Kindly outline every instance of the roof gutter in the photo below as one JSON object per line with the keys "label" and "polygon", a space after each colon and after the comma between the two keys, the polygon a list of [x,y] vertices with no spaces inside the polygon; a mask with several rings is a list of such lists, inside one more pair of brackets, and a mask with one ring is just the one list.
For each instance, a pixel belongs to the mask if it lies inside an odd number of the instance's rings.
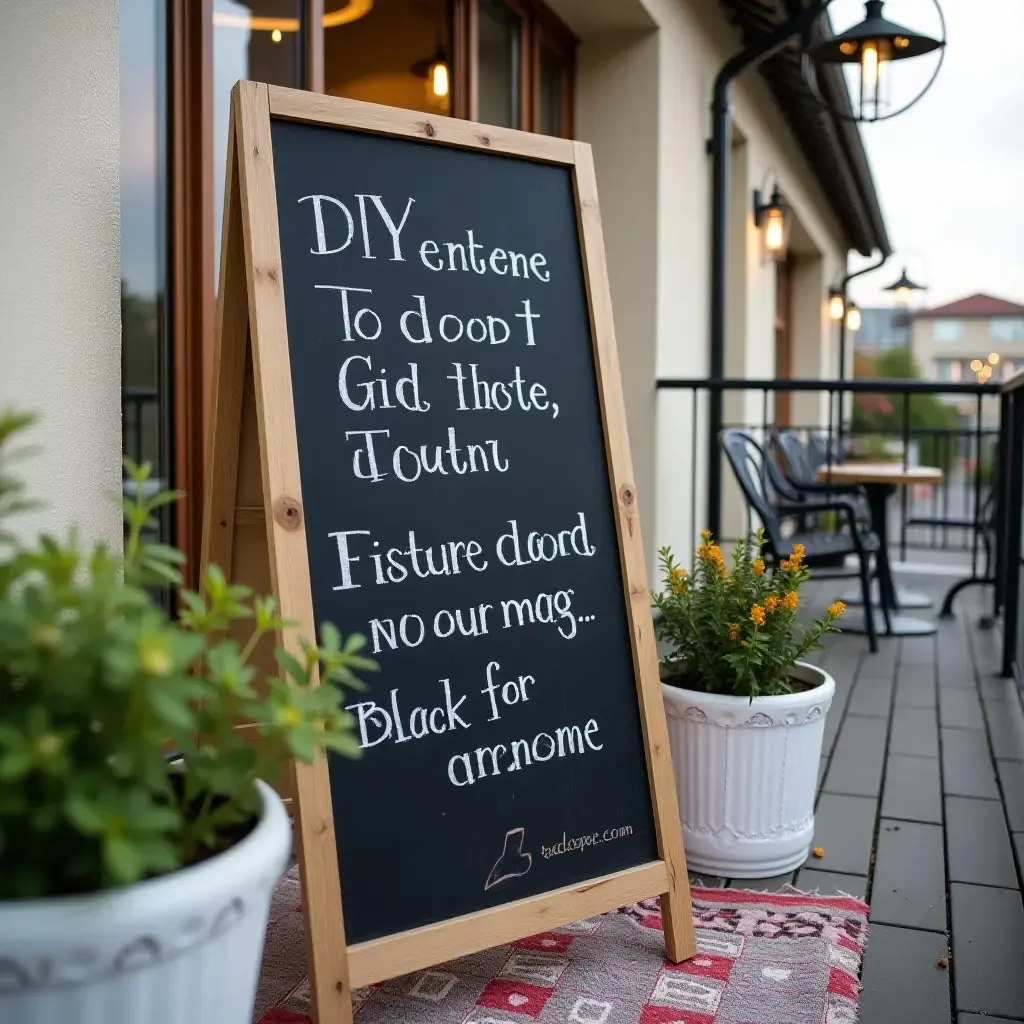
{"label": "roof gutter", "polygon": [[[712,103],[712,134],[710,145],[712,164],[711,256],[709,364],[711,381],[720,381],[724,378],[725,358],[725,296],[728,262],[727,245],[729,200],[732,157],[730,91],[733,81],[744,72],[757,67],[784,48],[796,36],[806,34],[814,22],[824,11],[827,0],[814,0],[807,9],[798,11],[763,37],[756,40],[724,64],[715,79]],[[722,463],[717,438],[723,425],[723,394],[721,389],[712,389],[709,394],[708,505],[707,526],[715,536],[719,536],[721,521]]]}

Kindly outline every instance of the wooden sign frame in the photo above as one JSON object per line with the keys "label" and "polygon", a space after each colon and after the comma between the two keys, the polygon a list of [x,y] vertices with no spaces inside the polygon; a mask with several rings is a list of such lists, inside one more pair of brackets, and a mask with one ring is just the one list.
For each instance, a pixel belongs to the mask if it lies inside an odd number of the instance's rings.
{"label": "wooden sign frame", "polygon": [[290,368],[270,118],[302,121],[557,164],[571,167],[604,435],[659,857],[645,864],[468,915],[346,947],[334,821],[326,761],[294,767],[294,794],[312,1000],[320,1024],[350,1024],[351,990],[560,926],[652,896],[660,896],[667,958],[677,963],[695,953],[688,881],[660,683],[637,502],[629,449],[591,147],[582,143],[261,84],[240,81],[233,89],[226,178],[213,383],[210,463],[203,535],[203,565],[219,564],[229,579],[275,595],[283,617],[300,624],[276,640],[296,655],[300,636],[315,636]]}

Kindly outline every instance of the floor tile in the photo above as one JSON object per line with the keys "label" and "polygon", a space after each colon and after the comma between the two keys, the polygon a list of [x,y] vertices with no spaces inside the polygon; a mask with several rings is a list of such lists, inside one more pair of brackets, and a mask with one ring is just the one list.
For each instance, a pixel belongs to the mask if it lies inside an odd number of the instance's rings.
{"label": "floor tile", "polygon": [[948,955],[947,936],[938,933],[890,927],[881,924],[872,925],[864,961],[860,1019],[866,1024],[950,1024],[949,971],[936,966],[939,959]]}
{"label": "floor tile", "polygon": [[824,857],[808,859],[806,865],[815,869],[867,875],[869,869],[877,801],[867,797],[841,795],[824,792],[819,800],[815,815],[815,828],[813,846],[824,849]]}
{"label": "floor tile", "polygon": [[935,684],[936,680],[934,667],[910,665],[900,667],[897,671],[895,686],[895,707],[935,708],[936,704]]}
{"label": "floor tile", "polygon": [[1002,805],[997,801],[952,797],[946,797],[946,829],[949,875],[951,881],[1015,888],[1018,884],[1009,835],[1006,828]]}
{"label": "floor tile", "polygon": [[936,642],[934,637],[927,636],[902,638],[900,646],[900,666],[911,665],[934,665],[936,658]]}
{"label": "floor tile", "polygon": [[940,714],[940,726],[945,727],[984,730],[984,725],[980,700],[976,691],[972,689],[944,689],[940,690],[939,702]]}
{"label": "floor tile", "polygon": [[846,894],[862,901],[866,898],[867,877],[824,871],[820,871],[809,868],[803,868],[798,873],[795,884],[798,889],[808,892],[817,891],[822,896]]}
{"label": "floor tile", "polygon": [[934,712],[925,709],[907,708],[897,708],[893,714],[889,753],[938,758],[938,728]]}
{"label": "floor tile", "polygon": [[877,796],[880,791],[888,724],[885,719],[857,717],[848,714],[840,732],[823,786],[824,792],[866,796]]}
{"label": "floor tile", "polygon": [[959,884],[951,884],[951,899],[953,935],[953,959],[958,1009],[984,1014],[1024,1018],[1024,971],[1020,968],[1024,955],[1024,911],[1018,891]]}
{"label": "floor tile", "polygon": [[982,1015],[967,1013],[959,1013],[957,1020],[957,1024],[1016,1024],[1010,1018],[996,1017],[989,1015]]}
{"label": "floor tile", "polygon": [[997,767],[1004,802],[1011,831],[1024,831],[1024,763],[1011,761],[997,761]]}
{"label": "floor tile", "polygon": [[987,715],[993,751],[996,758],[1016,760],[1024,760],[1024,712],[1019,699],[1011,700],[1000,706],[987,705]]}
{"label": "floor tile", "polygon": [[939,764],[936,759],[889,754],[883,793],[882,812],[884,817],[942,824],[942,803]]}
{"label": "floor tile", "polygon": [[947,923],[946,910],[943,834],[941,826],[902,822],[883,819],[878,836],[872,885],[871,918],[874,922],[945,932]]}
{"label": "floor tile", "polygon": [[891,709],[893,682],[892,676],[879,677],[865,676],[861,674],[855,682],[848,706],[848,714],[853,715],[887,718]]}
{"label": "floor tile", "polygon": [[994,768],[985,734],[977,730],[942,729],[943,786],[946,795],[967,796],[995,799],[999,797]]}

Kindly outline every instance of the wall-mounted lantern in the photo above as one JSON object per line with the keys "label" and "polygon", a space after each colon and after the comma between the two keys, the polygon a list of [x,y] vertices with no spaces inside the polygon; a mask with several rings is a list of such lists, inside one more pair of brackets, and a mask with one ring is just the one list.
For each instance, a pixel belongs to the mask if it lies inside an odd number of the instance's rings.
{"label": "wall-mounted lantern", "polygon": [[862,324],[862,314],[857,304],[851,301],[847,306],[845,323],[846,329],[852,333],[860,331]]}
{"label": "wall-mounted lantern", "polygon": [[755,190],[753,195],[755,225],[761,230],[763,257],[779,262],[784,262],[787,254],[791,220],[791,208],[776,186],[773,190],[770,199],[764,203],[761,190]]}

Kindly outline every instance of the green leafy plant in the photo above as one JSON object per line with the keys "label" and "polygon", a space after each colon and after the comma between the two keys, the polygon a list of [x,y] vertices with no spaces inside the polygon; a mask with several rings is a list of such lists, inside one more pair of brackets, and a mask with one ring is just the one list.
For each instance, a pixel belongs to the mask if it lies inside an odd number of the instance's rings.
{"label": "green leafy plant", "polygon": [[678,566],[668,546],[659,551],[665,590],[653,598],[661,614],[656,624],[657,638],[670,644],[671,652],[662,659],[663,678],[684,688],[750,698],[792,693],[791,670],[795,662],[816,646],[824,633],[837,631],[834,624],[846,608],[841,601],[830,605],[824,618],[802,625],[796,620],[800,589],[809,577],[802,545],[794,545],[792,554],[770,572],[761,556],[764,531],[758,531],[750,541],[741,539],[735,546],[731,568],[707,531],[697,551],[693,575]]}
{"label": "green leafy plant", "polygon": [[[180,590],[178,617],[170,618],[154,597],[161,587],[180,586],[181,551],[144,539],[158,509],[179,497],[174,493],[151,493],[149,465],[125,464],[133,495],[124,499],[125,537],[123,556],[99,545],[85,551],[73,533],[65,543],[46,536],[30,545],[0,530],[0,899],[30,898],[97,891],[122,886],[196,863],[230,845],[251,829],[261,805],[255,780],[274,780],[293,758],[309,763],[326,750],[358,757],[353,718],[342,706],[343,687],[364,688],[356,673],[377,668],[360,653],[363,637],[343,639],[333,626],[323,625],[318,645],[299,640],[275,653],[278,671],[258,681],[252,657],[260,642],[294,627],[278,616],[274,601],[227,582],[218,568],[210,567],[198,593]],[[22,486],[8,471],[11,441],[30,420],[9,413],[0,416],[0,523],[25,506]],[[249,743],[235,725],[250,722],[259,743]]]}

